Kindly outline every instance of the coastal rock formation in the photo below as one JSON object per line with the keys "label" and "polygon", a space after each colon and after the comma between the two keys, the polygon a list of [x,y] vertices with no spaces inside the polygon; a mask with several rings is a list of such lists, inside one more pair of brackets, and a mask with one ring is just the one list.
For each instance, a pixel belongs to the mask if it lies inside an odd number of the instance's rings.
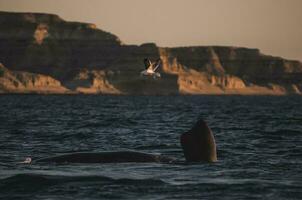
{"label": "coastal rock formation", "polygon": [[48,36],[48,26],[45,24],[39,24],[36,29],[34,33],[35,42],[40,45],[42,44],[44,39]]}
{"label": "coastal rock formation", "polygon": [[[33,78],[37,82],[30,87],[42,92],[57,93],[128,94],[160,95],[175,94],[268,94],[272,95],[301,94],[302,88],[302,63],[298,61],[287,60],[282,58],[264,55],[257,49],[252,49],[239,47],[205,46],[169,48],[159,47],[153,43],[138,45],[124,45],[117,36],[99,29],[94,24],[74,22],[68,22],[53,14],[31,13],[20,13],[0,12],[0,61],[5,66],[1,66],[4,76],[0,80],[1,90],[7,93],[14,92],[31,92],[28,86]],[[162,78],[157,80],[139,76],[140,71],[144,69],[142,61],[146,57],[153,59],[161,58],[163,62],[161,70]],[[44,90],[43,87],[49,87],[46,83],[62,88],[59,90]],[[14,79],[20,82],[19,86],[14,86]]]}
{"label": "coastal rock formation", "polygon": [[25,72],[17,71],[11,71],[6,68],[0,63],[0,93],[66,93],[69,91],[64,87],[62,86],[60,82],[56,80],[49,76],[44,75]]}
{"label": "coastal rock formation", "polygon": [[116,52],[119,48],[121,43],[117,37],[109,33],[95,28],[93,24],[73,22],[67,22],[56,15],[35,13],[16,13],[0,12],[0,61],[7,67],[14,70],[18,70],[49,75],[61,80],[68,78],[76,73],[81,69],[86,68],[104,68],[111,64],[118,56]]}
{"label": "coastal rock formation", "polygon": [[84,70],[80,72],[74,77],[74,78],[66,82],[65,83],[65,87],[66,85],[69,89],[78,93],[95,94],[121,94],[121,92],[117,89],[110,83],[109,84],[108,78],[109,78],[113,75],[111,71],[107,71],[99,70],[100,71],[94,70],[90,71],[88,70]]}
{"label": "coastal rock formation", "polygon": [[170,48],[160,48],[160,54],[163,61],[163,68],[164,72],[178,75],[178,82],[180,90],[184,93],[199,94],[274,94],[278,95],[285,94],[301,94],[302,70],[302,63],[298,61],[293,61],[287,60],[277,57],[268,56],[261,54],[259,50],[255,49],[213,46],[208,47],[192,47]]}

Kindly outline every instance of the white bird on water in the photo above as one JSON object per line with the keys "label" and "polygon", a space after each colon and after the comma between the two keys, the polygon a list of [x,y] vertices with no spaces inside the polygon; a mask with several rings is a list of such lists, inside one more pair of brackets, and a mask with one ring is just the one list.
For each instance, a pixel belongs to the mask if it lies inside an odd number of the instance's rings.
{"label": "white bird on water", "polygon": [[29,157],[28,157],[23,161],[19,163],[27,164],[30,164],[32,161],[33,160]]}

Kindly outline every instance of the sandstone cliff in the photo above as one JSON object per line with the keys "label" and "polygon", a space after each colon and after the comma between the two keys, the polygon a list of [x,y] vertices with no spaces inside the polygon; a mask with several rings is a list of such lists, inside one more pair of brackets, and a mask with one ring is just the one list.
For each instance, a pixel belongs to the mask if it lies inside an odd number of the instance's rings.
{"label": "sandstone cliff", "polygon": [[217,47],[195,47],[173,48],[160,48],[160,54],[163,61],[163,70],[167,73],[177,74],[180,92],[192,94],[275,94],[279,95],[284,94],[301,94],[302,86],[302,64],[297,61],[291,61],[276,57],[268,56],[261,54],[258,49],[253,49],[230,47]]}
{"label": "sandstone cliff", "polygon": [[[302,62],[287,60],[282,58],[264,55],[257,49],[252,49],[237,47],[207,46],[168,48],[159,47],[152,43],[140,45],[124,45],[119,38],[112,34],[98,29],[94,24],[64,21],[58,15],[34,13],[18,13],[0,12],[0,60],[2,64],[0,70],[0,91],[6,93],[14,92],[27,93],[37,92],[42,93],[81,93],[104,94],[232,94],[301,94],[302,88]],[[162,78],[157,80],[139,76],[140,71],[144,69],[142,61],[146,57],[153,59],[160,57],[163,62],[161,70]]]}
{"label": "sandstone cliff", "polygon": [[64,87],[62,86],[60,82],[56,80],[49,76],[44,75],[25,72],[19,71],[11,71],[6,68],[0,63],[0,93],[45,93],[43,94],[50,93],[55,93],[59,94],[62,93],[66,93],[69,91]]}

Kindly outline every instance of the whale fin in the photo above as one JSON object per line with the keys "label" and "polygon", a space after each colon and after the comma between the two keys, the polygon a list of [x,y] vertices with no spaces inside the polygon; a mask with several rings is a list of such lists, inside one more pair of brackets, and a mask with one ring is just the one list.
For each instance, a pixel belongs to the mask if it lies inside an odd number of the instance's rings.
{"label": "whale fin", "polygon": [[197,122],[190,130],[182,134],[180,138],[181,142],[181,143],[186,161],[191,162],[199,162],[203,161],[208,162],[216,162],[217,160],[216,145],[214,136],[211,130],[208,126],[206,122],[201,119],[197,121]]}

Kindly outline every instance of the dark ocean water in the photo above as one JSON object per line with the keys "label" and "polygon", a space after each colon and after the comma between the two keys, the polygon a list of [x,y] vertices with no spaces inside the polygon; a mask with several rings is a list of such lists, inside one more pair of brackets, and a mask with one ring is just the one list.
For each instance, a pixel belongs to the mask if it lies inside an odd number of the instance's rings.
{"label": "dark ocean water", "polygon": [[[281,97],[257,96],[94,96],[58,96],[13,95],[0,97],[0,199],[195,199],[302,199],[302,97],[297,96]],[[191,128],[198,118],[205,119],[215,135],[218,151],[218,162],[213,164],[159,164],[155,163],[93,164],[67,164],[63,165],[45,164],[26,165],[17,163],[28,157],[37,158],[72,152],[93,152],[125,150],[132,150],[165,155],[183,160],[179,139],[180,134]]]}

